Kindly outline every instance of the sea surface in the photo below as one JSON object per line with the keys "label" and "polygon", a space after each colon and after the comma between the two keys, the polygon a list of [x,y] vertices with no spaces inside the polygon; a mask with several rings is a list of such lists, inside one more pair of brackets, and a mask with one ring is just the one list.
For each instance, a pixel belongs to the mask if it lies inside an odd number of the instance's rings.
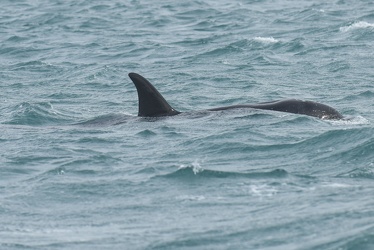
{"label": "sea surface", "polygon": [[[374,1],[240,0],[147,1],[139,0],[1,0],[0,8],[0,249],[343,249],[374,250]],[[262,110],[244,109],[209,112],[203,110],[228,105],[263,102],[291,98],[315,101],[332,106],[345,116],[345,120],[331,121],[300,115]],[[152,82],[174,108],[185,113],[177,116],[160,118],[138,118],[138,95],[128,75],[131,71],[139,73]]]}

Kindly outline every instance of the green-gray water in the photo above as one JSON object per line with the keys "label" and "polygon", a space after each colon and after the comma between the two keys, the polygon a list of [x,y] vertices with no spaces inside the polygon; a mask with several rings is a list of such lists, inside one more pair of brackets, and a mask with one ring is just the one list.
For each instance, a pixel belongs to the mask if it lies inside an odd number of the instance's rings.
{"label": "green-gray water", "polygon": [[[373,72],[374,44],[374,4],[370,1],[186,1],[103,1],[73,0],[60,1],[4,0],[0,9],[0,146],[0,249],[374,249],[374,107]],[[173,117],[150,119],[137,117],[137,92],[128,76],[128,72],[137,72],[149,79],[173,107],[181,111],[202,110],[221,106],[295,98],[316,101],[332,106],[350,119],[342,121],[328,121],[300,115],[260,110],[234,110],[218,112],[191,112]]]}

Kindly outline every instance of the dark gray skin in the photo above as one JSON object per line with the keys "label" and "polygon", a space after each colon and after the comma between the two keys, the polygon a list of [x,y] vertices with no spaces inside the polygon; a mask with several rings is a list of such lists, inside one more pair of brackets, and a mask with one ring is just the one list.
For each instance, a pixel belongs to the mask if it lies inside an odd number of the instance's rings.
{"label": "dark gray skin", "polygon": [[[219,111],[224,110],[245,108],[260,109],[306,115],[323,119],[329,119],[334,120],[341,119],[344,117],[332,107],[316,102],[291,99],[289,100],[276,101],[256,104],[251,104],[237,105],[208,109],[208,111]],[[171,107],[165,99],[150,82],[140,75],[135,73],[129,73],[129,76],[137,88],[139,103],[139,109],[138,116],[145,117],[151,117],[172,116],[180,114],[180,112]]]}

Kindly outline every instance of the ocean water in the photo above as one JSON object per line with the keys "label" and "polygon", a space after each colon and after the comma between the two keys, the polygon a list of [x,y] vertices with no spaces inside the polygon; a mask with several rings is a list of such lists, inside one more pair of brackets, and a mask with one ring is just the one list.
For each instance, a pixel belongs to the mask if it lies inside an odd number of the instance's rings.
{"label": "ocean water", "polygon": [[[207,0],[181,1],[27,0],[3,0],[0,9],[0,223],[0,249],[374,249],[374,63],[374,3],[370,1],[355,1]],[[206,112],[201,110],[227,105],[261,102],[293,98],[316,101],[332,106],[349,119],[340,121],[329,121],[301,115],[260,110],[241,109],[218,112]],[[152,82],[174,108],[187,113],[172,117],[158,118],[137,118],[137,91],[128,76],[129,71],[140,73]]]}

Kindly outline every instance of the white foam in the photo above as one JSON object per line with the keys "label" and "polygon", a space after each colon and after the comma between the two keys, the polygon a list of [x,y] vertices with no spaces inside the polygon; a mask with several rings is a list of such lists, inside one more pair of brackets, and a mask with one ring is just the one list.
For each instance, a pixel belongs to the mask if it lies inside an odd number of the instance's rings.
{"label": "white foam", "polygon": [[280,41],[276,39],[275,39],[272,37],[255,37],[254,40],[258,42],[265,43],[265,44],[276,43]]}
{"label": "white foam", "polygon": [[370,28],[374,28],[374,24],[363,21],[359,21],[359,22],[352,23],[352,24],[348,26],[340,27],[340,31],[343,32],[347,32],[351,30],[357,29]]}
{"label": "white foam", "polygon": [[178,169],[182,169],[191,168],[193,172],[195,175],[199,173],[204,171],[204,169],[203,169],[198,161],[199,160],[195,160],[191,165],[192,166],[181,164],[183,165],[180,165]]}
{"label": "white foam", "polygon": [[370,124],[370,121],[367,119],[361,116],[356,116],[358,117],[348,117],[344,119],[338,120],[329,120],[330,123],[336,125],[366,125]]}
{"label": "white foam", "polygon": [[271,187],[265,184],[261,185],[250,185],[249,187],[249,191],[252,195],[257,196],[264,196],[269,197],[274,195],[279,191],[273,187]]}

